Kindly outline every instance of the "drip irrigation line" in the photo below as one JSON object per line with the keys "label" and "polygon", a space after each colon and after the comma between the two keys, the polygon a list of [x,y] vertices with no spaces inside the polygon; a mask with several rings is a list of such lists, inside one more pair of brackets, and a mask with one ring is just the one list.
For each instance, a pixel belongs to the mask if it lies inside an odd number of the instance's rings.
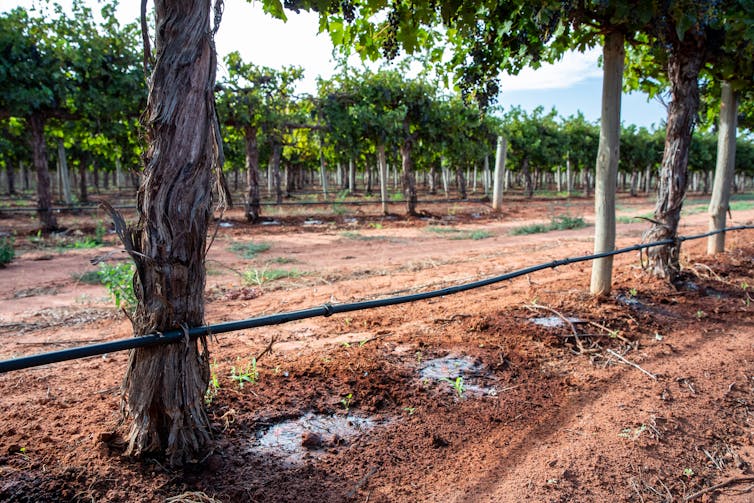
{"label": "drip irrigation line", "polygon": [[187,339],[286,323],[316,317],[327,317],[336,314],[396,305],[451,295],[509,280],[546,269],[623,254],[644,249],[673,244],[706,237],[721,233],[749,229],[754,229],[754,225],[742,225],[690,236],[680,236],[676,238],[638,244],[610,251],[556,260],[528,267],[485,279],[421,293],[343,304],[327,304],[302,310],[263,316],[242,320],[152,334],[22,357],[0,361],[0,373],[17,370],[120,351],[172,343]]}

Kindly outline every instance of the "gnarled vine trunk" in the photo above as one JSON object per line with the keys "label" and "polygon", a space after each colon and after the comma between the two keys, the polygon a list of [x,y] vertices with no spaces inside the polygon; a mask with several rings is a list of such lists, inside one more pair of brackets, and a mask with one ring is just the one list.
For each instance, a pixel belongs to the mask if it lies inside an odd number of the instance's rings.
{"label": "gnarled vine trunk", "polygon": [[408,139],[400,146],[400,150],[402,161],[402,176],[404,196],[406,200],[406,214],[410,216],[416,216],[417,197],[415,179],[415,175],[413,169],[413,161],[411,156],[412,144],[412,139]]}
{"label": "gnarled vine trunk", "polygon": [[245,140],[246,168],[247,182],[247,194],[245,208],[245,216],[248,222],[258,222],[261,214],[259,178],[259,156],[257,136],[257,127],[247,126],[244,128]]}
{"label": "gnarled vine trunk", "polygon": [[[135,285],[138,304],[133,320],[135,335],[202,325],[204,321],[204,302],[206,237],[212,211],[214,169],[220,177],[220,148],[213,96],[216,62],[213,34],[210,28],[211,2],[207,0],[191,3],[180,0],[155,0],[156,35],[156,58],[151,77],[145,122],[149,144],[145,157],[144,175],[138,193],[139,226],[122,235],[137,266]],[[178,465],[198,459],[211,439],[209,422],[204,410],[204,395],[210,378],[206,339],[191,340],[187,337],[185,341],[169,345],[137,349],[131,352],[123,388],[122,403],[125,415],[131,420],[126,454],[165,453],[169,464]]]}
{"label": "gnarled vine trunk", "polygon": [[35,114],[28,118],[31,135],[32,159],[37,175],[37,212],[43,232],[51,232],[57,228],[57,223],[51,209],[52,203],[51,181],[49,172],[46,145],[44,135],[44,129],[45,121],[42,116]]}
{"label": "gnarled vine trunk", "polygon": [[[671,86],[671,101],[668,108],[668,116],[663,157],[658,182],[658,198],[654,212],[654,223],[644,236],[646,243],[676,238],[683,201],[686,191],[688,175],[688,153],[699,102],[698,76],[705,59],[703,42],[688,35],[683,43],[670,51],[668,62],[668,76]],[[672,244],[648,248],[649,270],[655,276],[673,281],[680,271],[679,254],[680,243],[676,242]]]}

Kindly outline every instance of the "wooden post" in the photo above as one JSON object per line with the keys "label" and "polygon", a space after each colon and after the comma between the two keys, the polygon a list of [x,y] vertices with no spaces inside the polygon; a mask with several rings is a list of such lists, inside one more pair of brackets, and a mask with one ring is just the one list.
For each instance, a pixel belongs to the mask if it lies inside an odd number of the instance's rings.
{"label": "wooden post", "polygon": [[494,211],[498,212],[502,211],[503,188],[504,178],[504,173],[507,154],[507,140],[501,136],[498,137],[497,147],[495,169],[494,174],[492,206]]}

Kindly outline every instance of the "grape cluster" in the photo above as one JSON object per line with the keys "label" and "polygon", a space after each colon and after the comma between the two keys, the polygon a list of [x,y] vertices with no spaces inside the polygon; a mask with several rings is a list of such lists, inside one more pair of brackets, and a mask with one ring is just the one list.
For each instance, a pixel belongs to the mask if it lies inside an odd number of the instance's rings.
{"label": "grape cluster", "polygon": [[398,2],[394,2],[389,14],[388,12],[386,35],[382,45],[383,56],[389,61],[394,59],[398,54],[398,48],[397,35],[400,24],[400,15]]}
{"label": "grape cluster", "polygon": [[355,6],[351,0],[341,0],[340,4],[340,8],[343,15],[344,20],[349,23],[353,22],[355,18]]}

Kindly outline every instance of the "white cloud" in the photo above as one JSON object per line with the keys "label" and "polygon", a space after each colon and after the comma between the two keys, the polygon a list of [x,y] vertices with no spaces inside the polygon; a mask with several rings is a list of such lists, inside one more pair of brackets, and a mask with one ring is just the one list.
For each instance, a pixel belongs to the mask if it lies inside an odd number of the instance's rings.
{"label": "white cloud", "polygon": [[592,48],[583,53],[573,52],[566,53],[562,59],[553,64],[544,64],[538,69],[525,68],[517,75],[511,76],[504,73],[501,77],[501,88],[503,92],[512,91],[555,89],[567,88],[589,78],[602,76],[602,72],[597,63],[601,52],[601,48]]}

